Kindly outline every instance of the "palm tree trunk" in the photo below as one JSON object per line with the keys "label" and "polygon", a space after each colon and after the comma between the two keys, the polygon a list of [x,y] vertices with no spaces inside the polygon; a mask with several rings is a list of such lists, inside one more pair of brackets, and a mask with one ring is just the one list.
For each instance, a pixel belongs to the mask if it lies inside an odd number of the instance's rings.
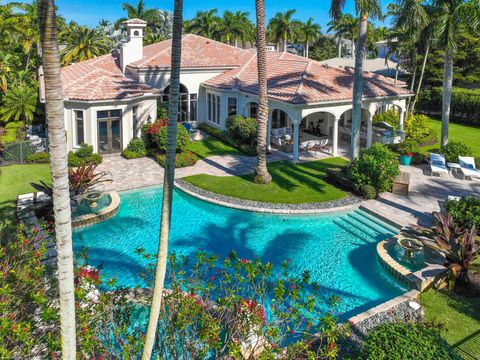
{"label": "palm tree trunk", "polygon": [[255,171],[255,176],[254,181],[257,183],[266,184],[271,182],[272,178],[268,171],[266,155],[268,143],[266,143],[267,133],[268,109],[267,69],[265,14],[265,9],[264,0],[256,0],[256,12],[257,34],[257,65],[258,73],[259,95],[259,108],[257,120],[258,122],[257,145],[257,165]]}
{"label": "palm tree trunk", "polygon": [[410,108],[410,114],[413,114],[415,109],[416,103],[418,99],[422,84],[425,70],[428,56],[429,52],[430,45],[428,42],[425,51],[424,58],[422,64],[422,68],[421,70],[416,92]]}
{"label": "palm tree trunk", "polygon": [[341,58],[342,56],[342,42],[340,38],[338,40],[338,58]]}
{"label": "palm tree trunk", "polygon": [[234,44],[235,47],[238,47],[238,39],[239,38],[235,37]]}
{"label": "palm tree trunk", "polygon": [[287,50],[287,37],[288,36],[284,35],[283,40],[283,52],[286,52]]}
{"label": "palm tree trunk", "polygon": [[360,152],[360,130],[362,118],[362,106],[363,84],[363,67],[366,50],[366,43],[368,19],[368,13],[362,13],[359,24],[359,31],[356,49],[355,60],[355,66],[353,86],[353,100],[352,123],[351,146],[351,156],[352,160],[358,157]]}
{"label": "palm tree trunk", "polygon": [[354,37],[352,34],[351,45],[351,56],[354,57],[356,56],[356,52],[355,43]]}
{"label": "palm tree trunk", "polygon": [[70,200],[67,159],[67,148],[65,135],[63,94],[61,85],[60,64],[58,49],[55,7],[53,0],[39,0],[38,6],[40,31],[44,72],[46,108],[46,116],[48,120],[48,130],[50,162],[53,186],[53,200],[55,224],[59,293],[60,322],[62,359],[76,359],[75,299],[74,294],[74,275]]}
{"label": "palm tree trunk", "polygon": [[[413,55],[413,62],[412,67],[413,65],[413,71],[412,78],[410,86],[410,91],[412,91],[413,92],[415,84],[416,77],[417,71],[417,59],[416,48]],[[407,100],[406,108],[407,110],[407,115],[411,113],[410,108],[412,99],[410,96]]]}
{"label": "palm tree trunk", "polygon": [[309,58],[309,42],[307,39],[306,43],[305,52],[305,57],[308,58]]}
{"label": "palm tree trunk", "polygon": [[451,97],[452,93],[453,73],[453,49],[446,49],[445,54],[444,72],[443,87],[442,115],[441,145],[444,146],[448,144],[448,132],[450,113]]}
{"label": "palm tree trunk", "polygon": [[174,7],[172,38],[171,72],[170,83],[169,110],[169,114],[167,134],[167,146],[164,178],[162,207],[160,225],[160,233],[156,267],[153,294],[146,337],[142,357],[143,360],[150,360],[152,355],[158,324],[159,315],[161,308],[164,286],[168,253],[168,244],[170,231],[172,202],[175,170],[176,146],[176,140],[178,121],[179,91],[180,87],[180,75],[181,53],[183,0],[175,0]]}

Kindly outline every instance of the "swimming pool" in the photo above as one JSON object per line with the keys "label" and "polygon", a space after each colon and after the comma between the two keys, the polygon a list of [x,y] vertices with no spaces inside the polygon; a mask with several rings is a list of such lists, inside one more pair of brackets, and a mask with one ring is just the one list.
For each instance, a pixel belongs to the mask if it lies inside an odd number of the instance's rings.
{"label": "swimming pool", "polygon": [[[226,208],[198,200],[180,191],[175,191],[174,196],[170,250],[185,256],[201,250],[225,257],[234,249],[242,259],[257,257],[264,261],[268,261],[278,265],[289,258],[292,272],[298,274],[305,270],[310,271],[313,281],[319,282],[326,300],[332,295],[340,296],[342,301],[338,309],[343,319],[357,314],[403,293],[406,289],[387,274],[377,260],[376,243],[393,235],[396,229],[360,210],[319,215],[278,215],[249,212]],[[139,245],[150,253],[155,253],[157,248],[162,191],[161,187],[155,187],[121,193],[121,203],[119,213],[113,218],[95,225],[74,231],[74,249],[77,255],[83,247],[88,247],[88,261],[92,266],[103,266],[102,275],[109,277],[117,276],[120,285],[135,287],[142,284],[140,274],[148,262],[133,252]]]}

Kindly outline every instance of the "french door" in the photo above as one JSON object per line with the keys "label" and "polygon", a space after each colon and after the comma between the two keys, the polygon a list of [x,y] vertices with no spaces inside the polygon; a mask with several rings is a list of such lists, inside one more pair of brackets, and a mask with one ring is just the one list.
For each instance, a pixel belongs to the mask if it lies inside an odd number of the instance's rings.
{"label": "french door", "polygon": [[98,150],[100,154],[108,154],[117,153],[122,151],[122,114],[121,110],[106,110],[97,112],[98,132]]}

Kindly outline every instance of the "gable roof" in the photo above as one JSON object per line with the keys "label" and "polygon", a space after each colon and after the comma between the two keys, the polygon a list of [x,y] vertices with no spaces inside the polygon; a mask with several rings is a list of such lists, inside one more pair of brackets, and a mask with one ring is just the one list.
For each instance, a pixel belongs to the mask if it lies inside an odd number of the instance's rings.
{"label": "gable roof", "polygon": [[[353,81],[354,69],[343,69],[326,66],[317,61],[312,60],[289,53],[269,52],[267,56],[267,68],[268,94],[270,98],[295,104],[345,100],[352,99],[353,93]],[[217,76],[204,83],[209,86],[221,89],[235,89],[254,94],[258,94],[256,53],[254,53],[250,60],[240,68],[233,69]],[[408,95],[412,93],[408,90],[394,86],[392,79],[364,71],[364,82],[363,97],[369,98]]]}
{"label": "gable roof", "polygon": [[139,83],[134,80],[124,76],[119,66],[118,55],[112,53],[64,67],[61,70],[63,94],[66,99],[87,101],[132,98],[151,93],[159,93],[158,89]]}

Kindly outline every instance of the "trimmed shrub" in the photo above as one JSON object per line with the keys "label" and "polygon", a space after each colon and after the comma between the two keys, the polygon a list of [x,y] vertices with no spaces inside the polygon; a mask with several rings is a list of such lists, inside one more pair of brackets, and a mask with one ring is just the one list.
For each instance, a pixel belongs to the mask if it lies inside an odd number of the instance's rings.
{"label": "trimmed shrub", "polygon": [[459,163],[459,156],[472,156],[473,154],[472,149],[467,145],[461,142],[450,141],[446,146],[441,147],[440,153],[444,155],[447,162]]}
{"label": "trimmed shrub", "polygon": [[122,151],[122,156],[127,159],[132,159],[144,157],[147,155],[147,151],[143,139],[139,138],[135,138],[130,141],[130,142],[127,147],[127,148]]}
{"label": "trimmed shrub", "polygon": [[477,235],[480,230],[480,198],[475,196],[464,196],[459,200],[447,200],[445,204],[445,208],[447,212],[451,213],[456,223],[457,223],[461,226],[471,226],[473,223],[477,227]]}
{"label": "trimmed shrub", "polygon": [[28,156],[27,157],[27,162],[34,163],[49,163],[50,161],[50,157],[49,153],[45,152],[39,152],[37,153],[32,154]]}
{"label": "trimmed shrub", "polygon": [[202,131],[218,139],[226,144],[236,148],[247,155],[252,156],[256,155],[257,151],[255,146],[253,145],[242,144],[237,141],[231,137],[228,133],[204,123],[200,123],[197,128]]}
{"label": "trimmed shrub", "polygon": [[368,334],[365,340],[362,359],[372,360],[383,359],[401,360],[403,359],[444,360],[461,359],[461,358],[440,335],[439,326],[425,323],[403,323],[399,322],[382,324]]}
{"label": "trimmed shrub", "polygon": [[386,146],[375,142],[372,147],[362,152],[359,158],[355,159],[351,164],[347,170],[347,175],[354,184],[356,190],[361,193],[361,189],[366,185],[370,185],[374,187],[378,193],[388,191],[391,189],[395,177],[399,175],[400,171],[399,166],[398,156],[387,148]]}
{"label": "trimmed shrub", "polygon": [[377,198],[378,194],[377,190],[372,186],[370,185],[363,185],[359,190],[359,192],[364,198],[368,200]]}
{"label": "trimmed shrub", "polygon": [[[480,89],[467,89],[455,87],[452,90],[452,94],[450,114],[450,121],[458,123],[476,126],[480,126]],[[441,87],[436,87],[429,90],[423,91],[419,99],[418,108],[420,112],[437,117],[441,115],[443,88]]]}
{"label": "trimmed shrub", "polygon": [[382,113],[375,114],[372,119],[374,123],[377,122],[384,122],[392,126],[396,129],[400,128],[399,127],[400,119],[400,115],[398,111],[394,109],[390,109]]}
{"label": "trimmed shrub", "polygon": [[258,128],[258,123],[255,119],[238,115],[233,115],[228,118],[226,122],[226,126],[227,130],[231,136],[241,144],[254,145],[255,141],[256,143]]}
{"label": "trimmed shrub", "polygon": [[68,167],[78,167],[84,165],[96,165],[100,164],[103,160],[100,154],[93,153],[93,146],[86,144],[81,144],[79,149],[75,152],[70,151],[68,154]]}
{"label": "trimmed shrub", "polygon": [[145,145],[147,149],[154,148],[156,147],[155,140],[155,135],[159,132],[160,128],[167,126],[168,122],[168,119],[164,118],[159,118],[155,123],[149,124],[144,124],[142,127],[142,137],[145,143]]}
{"label": "trimmed shrub", "polygon": [[354,191],[355,189],[354,183],[346,176],[345,172],[345,168],[328,168],[326,171],[326,180],[331,184],[339,187],[345,190],[350,191]]}
{"label": "trimmed shrub", "polygon": [[400,154],[401,155],[406,155],[411,154],[412,156],[417,153],[419,152],[418,145],[417,147],[417,142],[415,139],[409,138],[411,139],[406,139],[402,142],[397,144],[393,144],[390,146],[391,150],[396,152]]}
{"label": "trimmed shrub", "polygon": [[19,162],[23,162],[31,155],[35,153],[36,147],[28,141],[24,142],[20,142],[14,141],[16,142],[9,142],[5,144],[5,148],[3,154],[4,159],[7,161]]}
{"label": "trimmed shrub", "polygon": [[[178,153],[176,154],[175,165],[176,168],[180,168],[189,166],[193,166],[199,159],[198,155],[190,151],[185,151],[187,152]],[[155,155],[155,158],[158,163],[163,167],[165,167],[166,155],[167,154],[161,153]]]}
{"label": "trimmed shrub", "polygon": [[475,160],[476,168],[479,169],[480,169],[480,157],[476,157]]}
{"label": "trimmed shrub", "polygon": [[[181,153],[186,152],[189,148],[191,143],[189,134],[185,127],[181,125],[177,125],[176,148],[176,153]],[[165,153],[167,146],[167,133],[168,127],[164,126],[159,128],[158,132],[153,135],[155,142],[156,148],[158,148],[161,152]]]}
{"label": "trimmed shrub", "polygon": [[168,119],[168,115],[169,103],[167,102],[158,102],[157,105],[157,118],[162,119]]}
{"label": "trimmed shrub", "polygon": [[416,140],[423,143],[427,137],[431,136],[432,132],[435,137],[435,133],[432,130],[430,120],[428,116],[420,114],[416,114],[408,117],[406,120],[404,125],[405,129],[406,137],[412,139]]}

